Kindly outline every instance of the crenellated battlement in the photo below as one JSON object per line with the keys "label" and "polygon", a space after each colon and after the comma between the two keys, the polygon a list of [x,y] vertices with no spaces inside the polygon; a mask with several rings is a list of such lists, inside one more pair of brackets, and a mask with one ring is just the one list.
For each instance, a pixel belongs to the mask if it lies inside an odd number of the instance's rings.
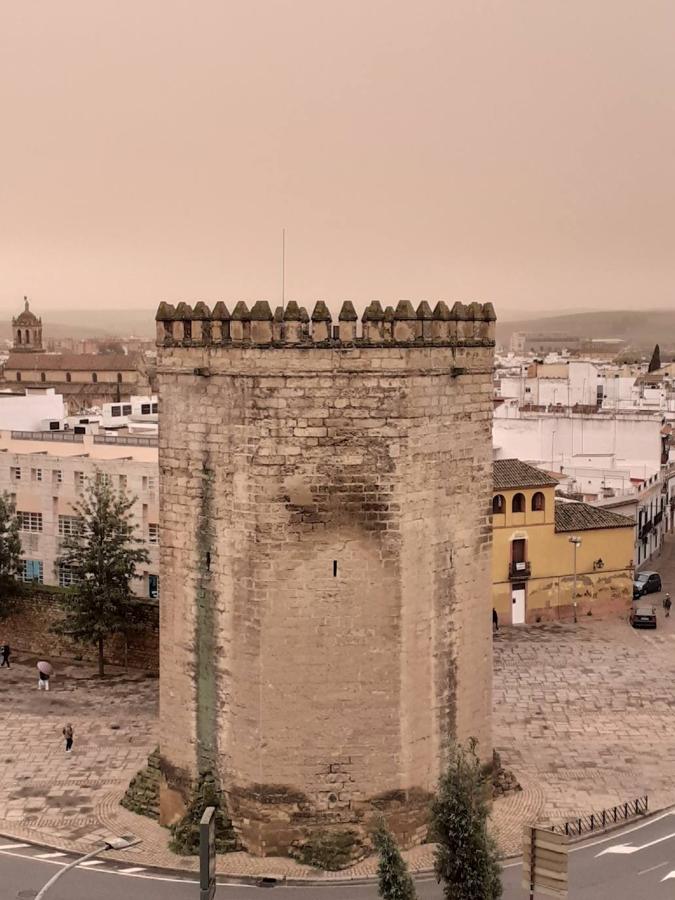
{"label": "crenellated battlement", "polygon": [[432,310],[428,302],[422,301],[415,310],[410,301],[400,301],[396,307],[383,307],[376,299],[365,308],[360,322],[352,301],[345,301],[340,311],[337,324],[333,324],[331,313],[324,301],[317,301],[311,315],[293,300],[273,311],[267,301],[258,301],[249,309],[244,301],[237,302],[231,313],[221,300],[211,309],[201,300],[193,307],[183,302],[175,306],[165,302],[160,303],[156,316],[158,347],[222,347],[247,345],[272,348],[321,346],[332,348],[346,347],[443,345],[456,346],[494,346],[496,316],[492,303],[454,303],[451,310],[444,301],[439,301]]}

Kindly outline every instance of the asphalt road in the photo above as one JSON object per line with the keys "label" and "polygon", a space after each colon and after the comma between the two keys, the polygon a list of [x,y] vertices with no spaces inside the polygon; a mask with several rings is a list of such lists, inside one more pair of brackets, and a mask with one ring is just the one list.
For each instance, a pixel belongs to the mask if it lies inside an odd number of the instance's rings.
{"label": "asphalt road", "polygon": [[[570,854],[570,900],[624,900],[673,898],[675,894],[675,810],[644,822],[573,847]],[[103,861],[88,869],[78,868],[65,874],[63,878],[48,894],[49,900],[142,900],[198,900],[198,884],[193,880],[165,876],[146,870],[123,873],[124,864]],[[69,857],[52,855],[53,851],[29,845],[7,846],[16,842],[0,839],[0,898],[6,900],[31,900],[40,888]],[[336,885],[303,887],[281,886],[262,888],[256,886],[219,884],[216,895],[219,900],[260,900],[278,896],[280,900],[375,900],[377,893],[376,885]],[[506,865],[503,874],[504,900],[526,900],[528,893],[521,888],[521,864]],[[442,892],[432,879],[417,881],[418,900],[442,900]],[[37,858],[49,853],[51,858]]]}

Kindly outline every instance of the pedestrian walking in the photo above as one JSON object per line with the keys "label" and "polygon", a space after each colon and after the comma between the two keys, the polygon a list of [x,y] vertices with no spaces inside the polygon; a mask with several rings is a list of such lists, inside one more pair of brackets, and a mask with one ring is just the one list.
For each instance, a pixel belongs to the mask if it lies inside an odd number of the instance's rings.
{"label": "pedestrian walking", "polygon": [[492,617],[493,627],[493,631],[498,631],[499,629],[499,621],[497,612],[495,608],[493,606]]}
{"label": "pedestrian walking", "polygon": [[38,674],[38,689],[49,691],[50,677],[53,673],[53,668],[47,661],[39,661],[37,664]]}
{"label": "pedestrian walking", "polygon": [[666,594],[664,601],[664,607],[666,611],[665,614],[666,617],[669,617],[672,604],[671,598],[669,594]]}
{"label": "pedestrian walking", "polygon": [[63,735],[65,739],[65,749],[66,753],[72,752],[73,742],[73,728],[71,724],[67,723],[63,729]]}
{"label": "pedestrian walking", "polygon": [[9,644],[5,643],[0,648],[0,667],[5,667],[10,668],[10,648]]}

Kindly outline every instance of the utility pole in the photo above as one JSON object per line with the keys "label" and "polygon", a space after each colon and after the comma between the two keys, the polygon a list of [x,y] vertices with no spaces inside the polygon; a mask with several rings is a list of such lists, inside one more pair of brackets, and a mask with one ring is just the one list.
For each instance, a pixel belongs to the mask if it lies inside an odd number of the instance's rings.
{"label": "utility pole", "polygon": [[281,302],[282,308],[285,308],[285,233],[286,229],[284,227],[282,230],[282,291]]}
{"label": "utility pole", "polygon": [[575,625],[577,622],[577,550],[581,543],[581,539],[577,536],[570,536],[569,541],[573,546],[573,618]]}

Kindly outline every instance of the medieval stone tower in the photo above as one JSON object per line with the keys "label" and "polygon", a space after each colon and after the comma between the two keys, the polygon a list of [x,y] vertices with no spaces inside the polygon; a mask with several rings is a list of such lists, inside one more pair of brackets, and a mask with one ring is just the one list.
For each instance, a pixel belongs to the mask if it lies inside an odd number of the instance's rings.
{"label": "medieval stone tower", "polygon": [[235,829],[249,851],[266,854],[282,852],[313,828],[365,831],[382,812],[404,846],[424,837],[429,794],[434,790],[449,739],[476,736],[482,756],[491,755],[491,436],[494,311],[491,304],[418,306],[402,301],[395,310],[371,302],[359,324],[352,303],[346,302],[334,327],[325,303],[317,303],[311,317],[293,302],[273,315],[267,302],[209,309],[202,301],[194,306],[161,304],[157,314],[161,495],[161,818],[167,824],[183,814],[199,773],[214,772],[220,780]]}

